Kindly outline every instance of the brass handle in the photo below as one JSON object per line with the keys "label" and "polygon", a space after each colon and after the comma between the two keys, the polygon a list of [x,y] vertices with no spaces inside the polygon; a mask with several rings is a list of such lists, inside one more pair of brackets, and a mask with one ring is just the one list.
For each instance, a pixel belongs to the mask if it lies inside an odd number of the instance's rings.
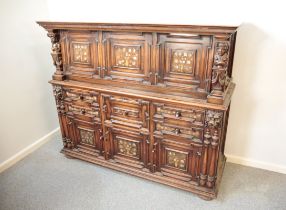
{"label": "brass handle", "polygon": [[178,118],[182,116],[180,111],[176,111],[175,113],[175,117]]}

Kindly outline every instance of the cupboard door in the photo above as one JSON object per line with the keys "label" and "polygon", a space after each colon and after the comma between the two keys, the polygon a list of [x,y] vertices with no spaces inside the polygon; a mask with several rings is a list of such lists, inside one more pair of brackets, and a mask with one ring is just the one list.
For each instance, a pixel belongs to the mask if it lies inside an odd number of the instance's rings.
{"label": "cupboard door", "polygon": [[69,118],[69,122],[67,126],[69,127],[69,134],[71,135],[74,146],[78,151],[79,152],[87,153],[93,155],[102,155],[104,150],[104,147],[102,139],[102,130],[100,124],[93,123],[89,122],[87,122],[74,118],[67,117]]}
{"label": "cupboard door", "polygon": [[201,156],[202,146],[199,144],[194,144],[187,140],[170,139],[166,138],[160,138],[156,137],[155,139],[156,151],[156,155],[155,159],[157,170],[161,172],[163,176],[165,176],[186,182],[195,183],[193,184],[198,184],[200,172],[201,162]]}
{"label": "cupboard door", "polygon": [[67,76],[81,77],[92,78],[99,78],[99,59],[98,52],[99,54],[98,47],[98,32],[76,32],[64,31],[61,35],[61,47],[63,58],[63,68]]}
{"label": "cupboard door", "polygon": [[210,36],[205,36],[186,34],[158,34],[159,54],[159,60],[158,85],[163,86],[179,87],[187,90],[194,91],[206,91],[208,87],[207,88],[206,80],[208,74],[209,64],[211,61],[209,54],[209,50],[211,49],[211,40]]}
{"label": "cupboard door", "polygon": [[104,32],[103,35],[103,62],[104,78],[123,82],[150,84],[150,44],[152,40],[151,34],[140,33],[122,32]]}
{"label": "cupboard door", "polygon": [[137,132],[129,131],[128,129],[114,128],[110,129],[109,142],[110,140],[110,158],[119,164],[126,165],[140,169],[147,168],[148,166],[148,153],[149,143],[148,136],[144,135],[141,135]]}

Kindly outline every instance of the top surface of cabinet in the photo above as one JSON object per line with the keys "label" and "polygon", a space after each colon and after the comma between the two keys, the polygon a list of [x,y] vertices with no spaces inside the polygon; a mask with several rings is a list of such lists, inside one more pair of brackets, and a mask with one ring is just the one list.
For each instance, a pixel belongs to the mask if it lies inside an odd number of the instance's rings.
{"label": "top surface of cabinet", "polygon": [[203,100],[216,104],[224,104],[226,96],[230,92],[228,88],[231,81],[232,67],[236,34],[236,27],[212,26],[170,25],[146,24],[89,23],[37,22],[47,30],[53,44],[52,49],[52,56],[57,70],[54,75],[54,80],[72,80],[121,87],[126,87],[134,89],[166,94],[171,94]]}

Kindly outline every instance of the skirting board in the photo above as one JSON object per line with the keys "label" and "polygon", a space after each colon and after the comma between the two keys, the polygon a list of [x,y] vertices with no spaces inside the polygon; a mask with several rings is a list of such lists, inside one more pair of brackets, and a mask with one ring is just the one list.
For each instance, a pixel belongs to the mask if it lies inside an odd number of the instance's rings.
{"label": "skirting board", "polygon": [[59,133],[60,129],[59,127],[58,127],[44,136],[39,139],[30,145],[26,147],[14,155],[10,158],[0,164],[0,173],[7,169],[25,157],[34,151],[47,142],[52,139]]}
{"label": "skirting board", "polygon": [[227,162],[229,162],[242,165],[251,167],[258,168],[275,172],[286,174],[286,167],[282,165],[273,164],[273,163],[259,161],[247,158],[237,156],[226,154],[227,160]]}

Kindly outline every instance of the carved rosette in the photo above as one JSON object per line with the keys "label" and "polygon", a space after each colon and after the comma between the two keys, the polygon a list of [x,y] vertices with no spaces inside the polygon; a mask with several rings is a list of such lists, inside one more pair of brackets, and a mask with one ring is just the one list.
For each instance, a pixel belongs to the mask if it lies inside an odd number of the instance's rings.
{"label": "carved rosette", "polygon": [[223,112],[221,111],[209,110],[206,111],[205,126],[204,134],[203,149],[203,162],[201,170],[200,178],[199,183],[201,186],[205,186],[205,185],[211,189],[214,185],[216,177],[216,167],[218,155],[217,154],[222,124],[223,118]]}
{"label": "carved rosette", "polygon": [[63,80],[63,65],[61,49],[60,42],[59,43],[60,36],[58,32],[52,31],[48,31],[47,37],[48,36],[51,40],[52,46],[52,50],[51,55],[53,59],[53,63],[56,67],[56,71],[53,78],[57,80]]}
{"label": "carved rosette", "polygon": [[216,42],[215,47],[215,52],[213,65],[212,70],[212,78],[211,82],[212,90],[214,90],[220,92],[224,92],[228,85],[230,81],[230,79],[228,75],[228,71],[229,55],[229,42],[227,41],[219,41],[221,42]]}

